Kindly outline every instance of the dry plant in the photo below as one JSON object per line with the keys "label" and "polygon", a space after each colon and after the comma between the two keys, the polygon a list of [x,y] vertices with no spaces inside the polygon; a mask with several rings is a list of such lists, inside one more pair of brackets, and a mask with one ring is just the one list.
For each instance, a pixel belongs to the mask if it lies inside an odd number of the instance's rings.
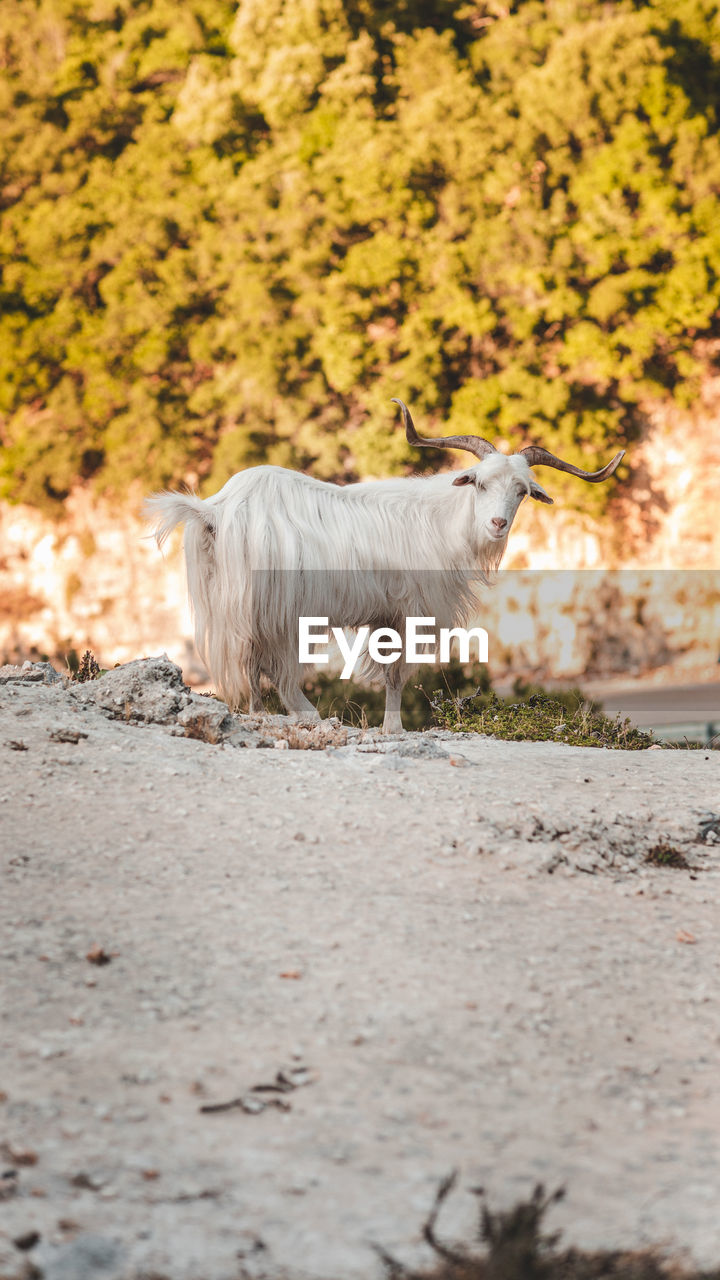
{"label": "dry plant", "polygon": [[337,722],[325,721],[307,726],[294,723],[268,726],[264,731],[278,742],[283,741],[287,743],[288,748],[298,750],[324,750],[329,747],[341,747],[346,745],[348,740],[348,729]]}

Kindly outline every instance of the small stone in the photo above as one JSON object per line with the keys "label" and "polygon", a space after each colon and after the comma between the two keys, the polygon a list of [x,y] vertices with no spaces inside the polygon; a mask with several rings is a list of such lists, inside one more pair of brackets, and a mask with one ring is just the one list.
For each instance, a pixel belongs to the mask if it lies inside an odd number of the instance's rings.
{"label": "small stone", "polygon": [[227,705],[214,699],[204,699],[197,697],[181,710],[176,722],[184,731],[184,736],[216,745],[222,740],[226,729],[231,725],[231,718]]}
{"label": "small stone", "polygon": [[17,1167],[31,1167],[37,1164],[38,1160],[38,1155],[36,1151],[32,1149],[23,1147],[13,1142],[5,1142],[0,1145],[0,1157]]}
{"label": "small stone", "polygon": [[35,1247],[39,1242],[41,1238],[40,1233],[34,1230],[31,1230],[13,1238],[13,1244],[19,1251],[26,1252]]}
{"label": "small stone", "polygon": [[174,724],[181,708],[181,698],[187,693],[180,668],[164,654],[158,657],[135,660],[108,671],[98,679],[82,685],[82,692],[72,693],[83,702],[93,702],[116,719],[164,724]]}

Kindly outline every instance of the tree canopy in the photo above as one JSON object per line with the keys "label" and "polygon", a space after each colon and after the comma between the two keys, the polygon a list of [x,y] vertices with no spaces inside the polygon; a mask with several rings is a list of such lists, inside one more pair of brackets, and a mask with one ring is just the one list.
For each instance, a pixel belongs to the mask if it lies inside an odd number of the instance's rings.
{"label": "tree canopy", "polygon": [[720,303],[720,20],[715,0],[504,0],[183,0],[4,0],[0,10],[0,496],[52,509],[78,480],[120,495],[138,478],[149,488],[187,481],[209,492],[242,467],[263,461],[306,468],[319,477],[346,479],[443,465],[448,456],[409,449],[389,398],[402,396],[427,434],[477,432],[518,446],[534,440],[592,469],[637,431],[638,406],[657,396],[690,402],[704,370],[699,339],[717,334]]}

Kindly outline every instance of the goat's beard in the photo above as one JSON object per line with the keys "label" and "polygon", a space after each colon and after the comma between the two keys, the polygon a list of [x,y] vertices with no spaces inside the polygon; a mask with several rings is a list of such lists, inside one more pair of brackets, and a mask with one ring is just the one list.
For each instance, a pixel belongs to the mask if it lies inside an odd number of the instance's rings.
{"label": "goat's beard", "polygon": [[507,534],[502,540],[490,539],[480,539],[477,550],[477,557],[479,566],[484,572],[493,573],[499,568],[507,546]]}

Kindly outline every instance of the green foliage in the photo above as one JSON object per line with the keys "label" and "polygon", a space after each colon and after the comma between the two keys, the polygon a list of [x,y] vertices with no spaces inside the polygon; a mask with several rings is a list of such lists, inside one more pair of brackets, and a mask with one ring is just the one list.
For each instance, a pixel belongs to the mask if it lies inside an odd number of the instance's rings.
{"label": "green foliage", "polygon": [[642,750],[652,745],[652,737],[631,725],[629,720],[611,720],[597,708],[585,703],[579,690],[563,697],[539,689],[522,701],[501,698],[493,692],[462,698],[435,698],[433,708],[437,722],[443,727],[458,732],[475,732],[512,741],[554,741],[576,746],[603,747],[631,750]]}
{"label": "green foliage", "polygon": [[[401,394],[430,433],[476,431],[519,444],[537,440],[592,469],[634,434],[647,398],[693,399],[703,368],[697,339],[716,334],[720,288],[720,221],[718,217],[720,62],[716,7],[707,0],[546,0],[510,4],[368,0],[115,0],[4,0],[0,10],[0,496],[53,509],[79,480],[121,495],[138,478],[146,488],[187,480],[208,491],[239,468],[262,461],[304,467],[331,479],[445,465],[443,453],[419,455],[406,445],[388,401]],[[558,475],[555,490],[598,511],[608,490],[579,488]]]}

